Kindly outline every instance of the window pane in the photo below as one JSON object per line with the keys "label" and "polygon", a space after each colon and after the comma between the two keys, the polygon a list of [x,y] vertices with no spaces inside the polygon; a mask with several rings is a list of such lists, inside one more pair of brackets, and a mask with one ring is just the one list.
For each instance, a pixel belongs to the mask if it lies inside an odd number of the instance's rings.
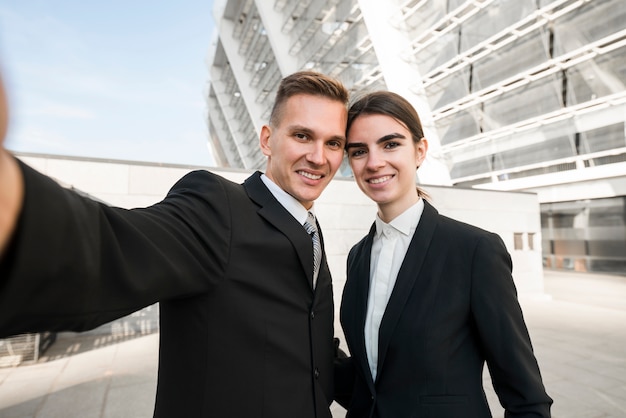
{"label": "window pane", "polygon": [[581,138],[581,144],[583,152],[596,152],[619,148],[626,147],[625,128],[624,122],[590,130],[580,134]]}
{"label": "window pane", "polygon": [[470,160],[454,163],[451,170],[451,178],[460,178],[488,172],[492,171],[490,162],[491,156],[482,157]]}
{"label": "window pane", "polygon": [[462,111],[454,114],[449,117],[439,120],[436,125],[440,139],[442,145],[452,143],[471,136],[477,135],[480,131],[475,117],[470,112]]}
{"label": "window pane", "polygon": [[461,34],[461,52],[465,51],[473,47],[505,29],[523,18],[529,15],[536,10],[535,0],[501,0],[494,2],[479,12],[462,25]]}
{"label": "window pane", "polygon": [[624,7],[624,0],[596,0],[588,2],[572,13],[565,14],[562,18],[558,19],[554,22],[554,54],[557,56],[573,51],[589,43],[592,43],[626,28],[626,7]]}
{"label": "window pane", "polygon": [[417,67],[421,74],[426,75],[434,69],[456,57],[458,54],[458,28],[439,38],[423,49],[416,55]]}
{"label": "window pane", "polygon": [[469,69],[466,69],[456,72],[452,75],[445,78],[430,86],[426,89],[426,93],[431,109],[435,110],[469,95]]}
{"label": "window pane", "polygon": [[575,148],[571,136],[561,136],[554,138],[547,138],[540,142],[499,153],[495,161],[494,169],[499,170],[506,169],[558,159],[575,156]]}
{"label": "window pane", "polygon": [[569,106],[574,105],[624,91],[626,82],[626,47],[622,47],[605,55],[598,56],[593,60],[584,62],[567,70],[567,102]]}
{"label": "window pane", "polygon": [[533,233],[528,233],[528,247],[530,250],[534,250],[535,246],[534,247],[535,234]]}
{"label": "window pane", "polygon": [[532,82],[525,86],[500,95],[484,103],[485,121],[485,130],[495,129],[518,122],[545,114],[562,108],[561,100],[562,80],[560,75],[555,75]]}
{"label": "window pane", "polygon": [[523,234],[521,233],[514,233],[514,249],[517,250],[522,250],[523,248]]}
{"label": "window pane", "polygon": [[488,55],[488,56],[474,64],[472,91],[478,91],[489,86],[513,76],[541,64],[550,58],[548,52],[548,35],[546,31],[542,29],[533,33],[526,37],[519,39],[508,45]]}

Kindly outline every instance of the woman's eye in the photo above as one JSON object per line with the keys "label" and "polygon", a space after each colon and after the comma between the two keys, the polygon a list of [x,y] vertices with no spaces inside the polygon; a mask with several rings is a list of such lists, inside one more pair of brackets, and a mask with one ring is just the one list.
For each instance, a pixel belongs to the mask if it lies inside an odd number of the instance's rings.
{"label": "woman's eye", "polygon": [[365,152],[364,150],[352,150],[349,155],[352,159],[352,157],[357,157],[362,155],[366,153]]}

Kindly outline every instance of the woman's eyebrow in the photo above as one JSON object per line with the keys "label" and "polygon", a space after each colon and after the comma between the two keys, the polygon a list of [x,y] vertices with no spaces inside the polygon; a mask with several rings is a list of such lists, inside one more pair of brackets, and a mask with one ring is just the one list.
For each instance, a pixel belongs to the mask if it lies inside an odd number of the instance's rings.
{"label": "woman's eyebrow", "polygon": [[359,143],[353,142],[355,143],[346,143],[345,148],[346,150],[351,148],[366,147],[368,147],[363,143]]}
{"label": "woman's eyebrow", "polygon": [[[399,133],[394,133],[386,135],[385,135],[377,140],[376,143],[379,144],[390,140],[399,138],[400,139],[405,139],[407,138],[403,135]],[[367,145],[364,143],[358,142],[355,142],[351,143],[347,143],[345,147],[346,150],[351,148],[362,147],[367,148]]]}
{"label": "woman's eyebrow", "polygon": [[401,139],[405,139],[407,138],[403,135],[399,133],[393,133],[384,136],[380,138],[375,142],[378,144],[393,139],[399,138]]}

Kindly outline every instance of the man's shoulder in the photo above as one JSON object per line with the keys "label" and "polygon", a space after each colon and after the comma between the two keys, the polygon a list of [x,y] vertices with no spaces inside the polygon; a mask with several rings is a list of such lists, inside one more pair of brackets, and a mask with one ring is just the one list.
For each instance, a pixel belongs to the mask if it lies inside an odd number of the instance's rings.
{"label": "man's shoulder", "polygon": [[191,171],[186,174],[175,184],[173,188],[178,188],[182,186],[193,187],[204,187],[212,185],[218,185],[221,187],[232,189],[242,189],[242,184],[236,182],[232,180],[228,179],[221,175],[204,169]]}

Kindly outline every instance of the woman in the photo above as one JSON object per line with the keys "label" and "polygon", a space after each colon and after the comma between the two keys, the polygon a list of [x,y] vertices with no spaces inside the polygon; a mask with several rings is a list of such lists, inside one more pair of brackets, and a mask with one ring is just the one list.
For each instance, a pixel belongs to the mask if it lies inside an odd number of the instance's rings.
{"label": "woman", "polygon": [[415,186],[415,171],[425,159],[428,147],[417,112],[405,99],[391,92],[373,92],[359,99],[349,109],[346,152],[360,190],[377,203],[378,214],[369,234],[352,248],[348,257],[348,273],[341,306],[341,320],[355,373],[352,394],[347,401],[348,417],[409,418],[468,418],[491,417],[482,384],[483,366],[487,363],[498,396],[509,417],[549,417],[552,400],[545,391],[519,304],[511,273],[511,259],[502,241],[497,235],[440,215],[424,198],[426,194]]}

